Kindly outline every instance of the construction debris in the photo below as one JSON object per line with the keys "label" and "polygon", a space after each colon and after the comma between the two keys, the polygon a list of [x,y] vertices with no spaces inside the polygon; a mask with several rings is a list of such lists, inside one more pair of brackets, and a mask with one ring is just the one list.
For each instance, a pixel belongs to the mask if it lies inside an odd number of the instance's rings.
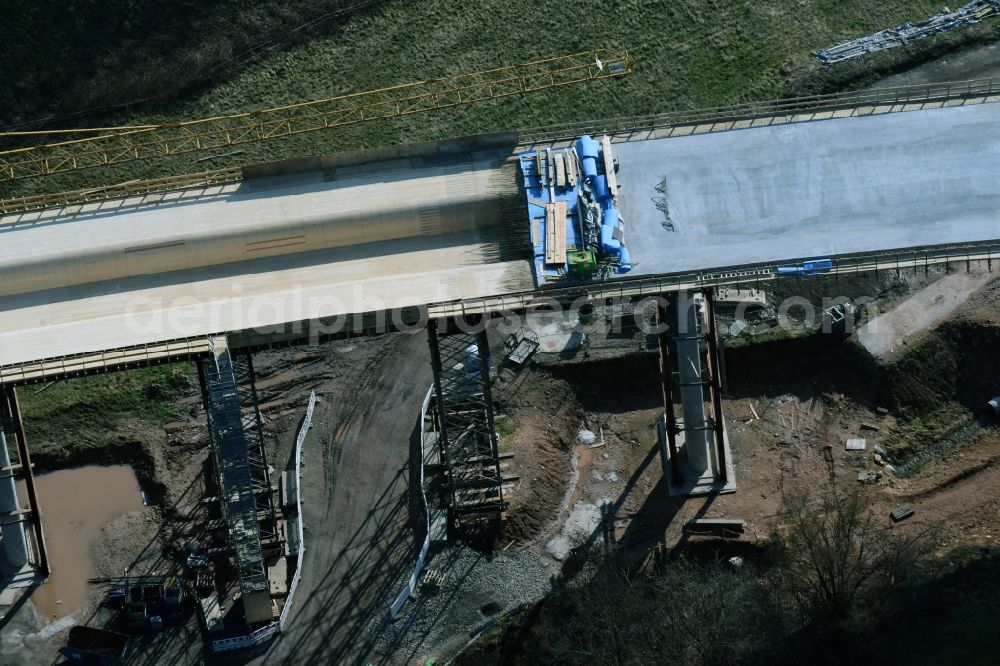
{"label": "construction debris", "polygon": [[832,47],[813,52],[825,67],[866,54],[895,47],[913,41],[977,23],[982,20],[1000,13],[1000,0],[974,0],[953,12],[946,8],[936,15],[928,19],[913,23],[908,22],[895,28],[884,30],[868,36],[842,42]]}
{"label": "construction debris", "polygon": [[863,438],[848,438],[845,446],[846,450],[864,450],[866,447],[866,440]]}
{"label": "construction debris", "polygon": [[716,536],[732,538],[737,538],[744,533],[744,528],[745,522],[741,519],[724,519],[716,518],[704,519],[691,519],[686,522],[684,526],[684,531],[688,533],[697,534],[710,534]]}
{"label": "construction debris", "polygon": [[857,481],[862,484],[869,483],[875,483],[880,480],[881,476],[879,472],[866,470],[860,470],[857,475]]}
{"label": "construction debris", "polygon": [[715,301],[716,306],[738,306],[741,304],[767,306],[767,295],[765,291],[761,289],[739,289],[731,287],[723,286],[718,288]]}
{"label": "construction debris", "polygon": [[522,366],[527,362],[539,347],[538,337],[534,330],[522,326],[519,330],[507,337],[504,344],[504,361],[509,361],[517,366]]}
{"label": "construction debris", "polygon": [[899,522],[911,516],[915,513],[910,504],[904,504],[892,510],[890,515],[893,522]]}

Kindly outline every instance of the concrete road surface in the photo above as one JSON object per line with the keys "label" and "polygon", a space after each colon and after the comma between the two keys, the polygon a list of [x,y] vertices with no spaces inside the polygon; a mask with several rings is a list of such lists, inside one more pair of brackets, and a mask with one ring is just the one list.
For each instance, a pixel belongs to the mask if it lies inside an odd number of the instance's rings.
{"label": "concrete road surface", "polygon": [[[626,241],[638,266],[630,275],[653,274],[929,245],[1000,239],[1000,134],[1000,104],[988,104],[827,120],[620,144],[613,146],[622,166],[618,178]],[[665,205],[674,230],[665,229]]]}
{"label": "concrete road surface", "polygon": [[[217,188],[196,199],[189,193],[162,194],[156,200],[106,202],[69,210],[0,218],[0,366],[176,338],[263,327],[296,321],[529,290],[533,284],[530,265],[517,249],[527,238],[527,222],[507,154],[480,152],[434,164],[401,160],[360,167],[293,174]],[[629,277],[900,248],[1000,239],[1000,104],[987,104],[811,122],[618,144],[620,196],[627,243],[638,266]]]}
{"label": "concrete road surface", "polygon": [[416,168],[407,160],[328,173],[308,172],[214,188],[195,200],[185,193],[164,195],[159,201],[137,200],[89,204],[78,209],[0,218],[0,365],[210,333],[271,326],[288,322],[480,296],[532,287],[529,262],[506,258],[501,242],[512,220],[504,219],[504,197],[517,196],[513,168],[503,168],[504,155],[478,153],[447,164]]}

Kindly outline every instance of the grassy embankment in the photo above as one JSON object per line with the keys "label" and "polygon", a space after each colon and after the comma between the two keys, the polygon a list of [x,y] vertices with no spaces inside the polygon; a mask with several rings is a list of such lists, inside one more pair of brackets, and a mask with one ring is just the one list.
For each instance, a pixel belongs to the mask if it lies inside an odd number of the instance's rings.
{"label": "grassy embankment", "polygon": [[62,381],[48,387],[30,386],[19,390],[26,431],[35,463],[41,468],[54,468],[84,464],[121,462],[132,460],[139,452],[117,450],[123,447],[131,447],[139,443],[117,436],[117,430],[128,420],[139,421],[153,427],[160,427],[178,417],[172,401],[197,389],[192,365],[176,364]]}
{"label": "grassy embankment", "polygon": [[[728,2],[616,0],[599,6],[580,0],[559,2],[428,0],[417,3],[392,0],[376,3],[288,36],[289,27],[349,2],[285,3],[280,10],[262,1],[211,3],[177,2],[168,7],[140,0],[76,3],[73,10],[47,12],[36,3],[21,1],[3,18],[10,39],[0,40],[7,53],[0,79],[13,81],[7,121],[62,115],[162,94],[161,100],[58,121],[82,126],[146,123],[230,113],[467,72],[598,47],[629,50],[637,59],[636,72],[627,79],[575,86],[390,121],[381,121],[242,147],[241,155],[199,162],[191,155],[1,186],[0,197],[50,191],[306,155],[593,118],[634,115],[850,88],[964,42],[970,43],[1000,34],[1000,22],[990,22],[823,71],[810,52],[841,40],[939,12],[941,4],[932,0],[893,0],[884,2],[809,0],[796,2],[745,0]],[[275,47],[232,62],[233,55],[266,40]],[[108,15],[121,18],[111,26]]]}

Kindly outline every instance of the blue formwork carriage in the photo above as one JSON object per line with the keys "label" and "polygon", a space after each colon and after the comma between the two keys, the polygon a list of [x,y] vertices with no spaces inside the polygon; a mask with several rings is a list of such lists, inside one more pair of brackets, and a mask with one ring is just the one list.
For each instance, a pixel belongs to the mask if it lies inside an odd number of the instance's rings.
{"label": "blue formwork carriage", "polygon": [[578,138],[572,146],[564,148],[545,148],[521,153],[519,161],[527,203],[535,275],[538,285],[592,280],[628,272],[632,267],[628,248],[625,243],[625,224],[617,203],[617,170],[609,138],[605,136],[599,141],[585,135]]}

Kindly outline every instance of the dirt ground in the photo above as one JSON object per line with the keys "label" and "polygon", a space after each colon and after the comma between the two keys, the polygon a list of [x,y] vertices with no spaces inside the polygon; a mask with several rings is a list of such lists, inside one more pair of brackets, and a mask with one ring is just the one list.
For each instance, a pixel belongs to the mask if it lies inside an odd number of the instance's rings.
{"label": "dirt ground", "polygon": [[[747,541],[763,540],[776,526],[783,499],[791,494],[819,495],[832,485],[841,489],[859,487],[858,472],[865,469],[879,480],[864,484],[887,528],[891,527],[888,510],[904,502],[913,505],[916,515],[892,529],[919,530],[933,528],[939,556],[963,546],[989,546],[1000,537],[1000,498],[993,492],[1000,449],[1000,428],[971,409],[957,412],[944,435],[932,440],[921,424],[884,407],[885,396],[872,380],[877,365],[851,337],[821,335],[808,338],[747,345],[727,352],[729,386],[722,399],[734,459],[737,492],[730,495],[685,499],[669,497],[663,484],[655,424],[662,412],[655,354],[629,354],[614,360],[569,363],[551,354],[537,356],[536,364],[513,383],[518,386],[505,410],[503,448],[511,450],[522,483],[513,499],[507,533],[515,547],[544,555],[552,573],[565,574],[598,543],[612,540],[627,559],[640,562],[658,548],[673,548],[688,541],[681,528],[689,517],[738,518],[746,521]],[[570,557],[555,557],[546,547],[573,519],[574,509],[582,504],[609,505],[604,531],[575,540]],[[957,321],[997,322],[1000,311],[997,282],[978,290],[952,317]],[[945,448],[909,477],[896,476],[883,465],[890,460],[899,464],[939,439],[947,440]],[[576,434],[582,429],[593,431],[598,440],[592,445],[580,444]],[[865,451],[846,451],[847,438],[865,438]],[[911,281],[916,292],[941,275]],[[900,294],[889,291],[886,302],[900,301]],[[922,331],[915,331],[914,345],[918,347]],[[886,452],[876,457],[876,445]]]}
{"label": "dirt ground", "polygon": [[[267,455],[275,482],[281,470],[293,467],[293,443],[312,389],[322,396],[305,449],[304,495],[307,549],[302,587],[292,614],[295,629],[261,655],[242,655],[268,662],[292,661],[294,651],[329,649],[339,663],[349,663],[361,646],[350,622],[336,616],[354,614],[370,593],[383,602],[382,580],[391,584],[402,567],[411,566],[415,541],[409,510],[409,441],[431,376],[424,335],[349,340],[320,347],[259,353],[254,358]],[[175,566],[168,554],[197,528],[197,505],[205,494],[201,477],[208,452],[207,423],[196,386],[175,404],[177,418],[160,430],[132,420],[119,427],[112,436],[115,446],[128,442],[146,452],[140,479],[161,501],[160,505],[124,515],[107,525],[91,549],[97,576],[120,576],[127,566],[134,573],[165,573]],[[29,596],[3,618],[3,653],[17,654],[22,663],[56,664],[70,624],[50,625],[36,617]],[[169,626],[159,635],[144,635],[134,648],[130,664],[195,664],[208,659],[193,615],[181,626]],[[100,607],[105,591],[95,585],[90,591],[88,607],[73,616],[76,623],[110,627],[115,613]],[[332,637],[329,630],[346,632]]]}
{"label": "dirt ground", "polygon": [[[669,497],[663,484],[655,424],[662,411],[655,355],[639,351],[649,340],[622,336],[586,350],[586,360],[565,354],[544,355],[522,373],[501,372],[496,387],[502,450],[514,452],[513,466],[521,481],[512,499],[502,552],[537,557],[551,577],[578,575],[589,553],[612,541],[628,559],[640,564],[657,549],[684,544],[683,523],[691,517],[744,518],[749,542],[765,538],[774,527],[783,497],[792,491],[818,492],[831,484],[853,488],[861,468],[881,475],[877,483],[866,485],[889,528],[888,509],[904,502],[914,506],[915,516],[892,529],[934,529],[939,555],[992,544],[1000,537],[1000,498],[986,490],[999,480],[1000,430],[966,413],[961,423],[975,425],[950,449],[933,458],[910,478],[896,478],[873,459],[876,443],[893,455],[910,455],[925,436],[919,425],[894,412],[880,413],[881,397],[867,380],[872,363],[852,340],[827,335],[735,347],[726,354],[729,385],[722,401],[735,463],[736,494],[686,500]],[[259,653],[240,657],[263,663],[294,663],[302,654],[349,663],[366,655],[377,663],[406,663],[419,654],[395,652],[380,639],[383,613],[412,565],[420,529],[414,530],[409,449],[421,400],[431,380],[425,337],[418,335],[344,341],[320,347],[262,353],[254,357],[270,458],[279,472],[291,463],[292,444],[311,389],[322,394],[314,431],[307,440],[305,478],[307,555],[301,596],[289,633]],[[150,448],[156,479],[164,486],[164,510],[151,509],[113,522],[92,550],[103,574],[116,575],[127,565],[154,571],[164,567],[163,551],[187,525],[185,505],[201,493],[197,478],[208,449],[200,397],[194,391],[177,403],[177,419],[155,433],[130,422],[119,435]],[[192,619],[187,624],[142,639],[133,663],[161,663],[163,654],[172,655],[171,664],[201,663],[207,657]],[[1000,291],[994,283],[973,295],[951,318],[1000,327]],[[570,534],[572,553],[558,560],[548,548],[582,507],[597,507],[601,529]],[[23,642],[39,646],[27,663],[52,663],[66,636],[64,631]],[[891,303],[925,283],[917,279],[903,289],[878,288]],[[101,594],[95,589],[85,620],[102,622],[106,612],[95,610]],[[866,451],[846,451],[847,437],[866,437]],[[594,432],[594,444],[580,443],[579,430]]]}
{"label": "dirt ground", "polygon": [[939,59],[884,78],[871,88],[881,88],[951,81],[962,81],[985,78],[991,78],[1000,75],[1000,44],[986,44],[948,55]]}
{"label": "dirt ground", "polygon": [[948,274],[927,286],[915,291],[889,311],[870,319],[858,331],[858,340],[874,357],[888,361],[914,345],[919,339],[919,335],[945,319],[968,300],[970,296],[998,278],[995,273],[984,271],[980,272],[977,266],[977,272],[956,272]]}
{"label": "dirt ground", "polygon": [[[512,499],[501,553],[534,558],[552,578],[575,576],[585,569],[589,554],[613,542],[625,558],[639,565],[657,549],[685,544],[682,523],[693,517],[744,518],[750,543],[767,537],[788,492],[818,493],[830,484],[854,488],[859,469],[881,474],[878,482],[867,485],[889,528],[888,509],[903,502],[913,505],[916,515],[893,529],[934,529],[940,555],[992,543],[1000,534],[998,498],[982,491],[993,483],[1000,449],[1000,429],[986,425],[971,429],[959,442],[908,478],[896,478],[874,460],[874,445],[902,458],[911,455],[925,436],[920,425],[894,412],[880,413],[881,397],[869,380],[873,362],[858,345],[842,336],[823,335],[738,346],[726,352],[728,386],[723,399],[738,488],[735,494],[688,500],[670,497],[663,486],[655,423],[663,411],[656,360],[645,335],[635,332],[591,340],[579,353],[544,354],[522,372],[500,371],[495,388],[502,450],[514,453],[512,471],[521,477]],[[311,389],[322,395],[313,431],[307,439],[304,482],[307,552],[301,595],[289,633],[246,660],[292,664],[303,653],[348,663],[365,655],[376,663],[406,663],[420,655],[420,645],[386,642],[383,614],[412,566],[421,530],[415,529],[409,453],[420,402],[432,379],[424,335],[343,341],[319,347],[261,353],[254,357],[269,458],[277,472],[290,466],[294,438]],[[194,390],[176,404],[177,418],[156,432],[128,422],[118,436],[148,448],[156,479],[163,487],[165,510],[150,509],[112,522],[92,550],[102,575],[117,575],[126,566],[157,572],[165,567],[164,550],[189,528],[188,511],[203,491],[197,480],[208,449],[201,399]],[[157,663],[158,655],[173,654],[172,664],[199,663],[207,659],[195,623],[191,621],[140,641],[134,663]],[[942,276],[891,276],[839,286],[874,294],[890,305]],[[993,283],[973,295],[950,319],[1000,324],[1000,289]],[[41,642],[36,663],[51,663],[66,637],[63,630]],[[95,588],[85,621],[105,622],[111,614],[96,609],[102,593]],[[559,536],[567,536],[571,551],[557,559],[549,546]],[[866,451],[845,451],[848,437],[866,437]],[[440,568],[469,554],[448,553],[429,565]],[[466,629],[456,624],[448,644],[460,649]],[[480,591],[454,599],[475,609]],[[808,282],[808,297],[818,298],[826,287]],[[593,444],[580,443],[579,430],[593,432]],[[448,618],[454,610],[446,603],[435,611]],[[961,423],[976,423],[968,413]]]}

